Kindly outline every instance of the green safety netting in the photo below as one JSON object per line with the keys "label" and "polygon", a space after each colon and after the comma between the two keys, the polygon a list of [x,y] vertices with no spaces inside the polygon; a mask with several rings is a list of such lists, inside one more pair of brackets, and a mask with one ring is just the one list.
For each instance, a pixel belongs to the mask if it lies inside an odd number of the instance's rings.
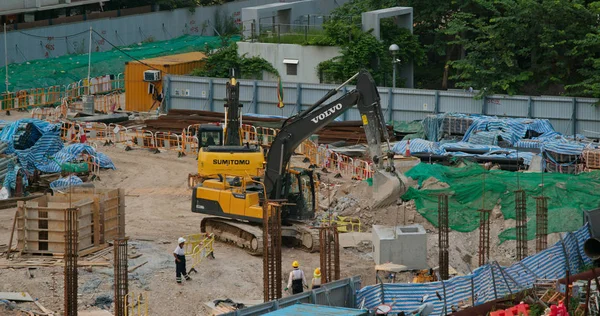
{"label": "green safety netting", "polygon": [[[125,62],[133,60],[128,56],[124,52],[137,59],[143,59],[215,48],[223,46],[221,38],[213,36],[197,36],[185,35],[171,40],[136,44],[119,47],[120,51],[116,49],[103,52],[93,52],[91,58],[91,76],[117,75],[124,72]],[[87,77],[88,67],[88,54],[81,54],[77,55],[66,55],[55,58],[34,60],[23,63],[9,65],[9,90],[13,92],[24,89],[41,88],[59,85],[64,86],[80,80]],[[230,38],[230,42],[240,41],[240,36]],[[0,91],[5,92],[5,86],[0,84]]]}
{"label": "green safety netting", "polygon": [[[438,185],[430,189],[423,188],[419,190],[411,187],[403,197],[404,200],[414,199],[418,212],[434,225],[438,226],[438,194],[443,193],[449,194],[448,203],[449,225],[451,229],[462,232],[471,232],[479,227],[479,216],[478,209],[491,209],[499,203],[504,219],[515,219],[515,191],[520,186],[526,193],[528,222],[527,224],[529,241],[535,237],[535,223],[536,203],[534,197],[542,195],[542,180],[543,182],[543,195],[548,197],[548,233],[572,231],[578,229],[583,224],[583,211],[598,208],[600,204],[600,171],[582,173],[577,175],[553,173],[537,173],[518,173],[508,171],[496,170],[486,170],[477,164],[469,163],[463,167],[451,167],[434,164],[420,163],[405,174],[418,181],[420,185],[426,180],[432,177],[449,185],[449,187],[440,189]],[[516,238],[515,229],[511,228],[499,234],[500,242]]]}

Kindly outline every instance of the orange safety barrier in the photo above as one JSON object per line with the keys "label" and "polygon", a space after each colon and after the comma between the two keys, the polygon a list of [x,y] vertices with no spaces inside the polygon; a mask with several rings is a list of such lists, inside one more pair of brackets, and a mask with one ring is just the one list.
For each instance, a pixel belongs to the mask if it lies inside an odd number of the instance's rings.
{"label": "orange safety barrier", "polygon": [[336,164],[337,170],[341,173],[339,174],[345,175],[350,177],[354,176],[354,159],[348,156],[342,154],[336,153]]}
{"label": "orange safety barrier", "polygon": [[184,129],[182,130],[181,139],[181,144],[183,153],[197,153],[199,148],[198,147],[199,142],[195,132],[193,128],[191,132],[189,126],[188,129]]}
{"label": "orange safety barrier", "polygon": [[61,137],[64,141],[69,142],[74,141],[77,139],[79,131],[83,130],[81,126],[82,125],[71,122],[63,122],[61,126]]}
{"label": "orange safety barrier", "polygon": [[88,122],[90,123],[85,123],[80,125],[80,129],[81,127],[85,133],[88,140],[93,141],[106,141],[109,139],[108,130],[108,126],[104,123],[92,122]]}
{"label": "orange safety barrier", "polygon": [[243,124],[242,127],[242,139],[244,143],[254,144],[258,144],[259,143],[258,136],[258,132],[256,127],[251,125]]}
{"label": "orange safety barrier", "polygon": [[92,181],[99,178],[100,170],[100,162],[98,158],[91,155],[85,154],[83,156],[84,160],[88,165],[89,170],[91,175],[91,181]]}
{"label": "orange safety barrier", "polygon": [[55,122],[59,120],[61,116],[62,112],[61,106],[57,106],[59,107],[46,107],[34,108],[31,113],[31,118],[49,121],[51,122]]}
{"label": "orange safety barrier", "polygon": [[163,148],[168,150],[172,150],[176,151],[181,152],[183,151],[182,142],[182,136],[173,133],[167,132],[156,132],[154,136],[155,138],[155,146],[158,148]]}
{"label": "orange safety barrier", "polygon": [[114,144],[119,143],[125,143],[127,142],[129,138],[128,137],[129,129],[123,126],[117,124],[111,123],[108,125],[107,132],[107,136],[108,140]]}
{"label": "orange safety barrier", "polygon": [[135,131],[127,131],[126,135],[127,141],[127,145],[136,147],[153,149],[157,148],[155,136],[151,131],[141,130],[137,130]]}

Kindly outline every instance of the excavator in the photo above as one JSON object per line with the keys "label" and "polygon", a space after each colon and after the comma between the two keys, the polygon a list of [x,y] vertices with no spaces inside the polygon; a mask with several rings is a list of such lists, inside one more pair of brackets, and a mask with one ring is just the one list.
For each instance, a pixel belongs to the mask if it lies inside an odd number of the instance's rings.
{"label": "excavator", "polygon": [[[212,233],[220,240],[233,243],[254,255],[261,255],[263,251],[263,234],[262,230],[263,206],[272,207],[269,201],[287,201],[281,204],[282,237],[294,239],[294,243],[309,252],[319,251],[318,230],[311,227],[310,220],[314,218],[317,202],[318,176],[312,168],[306,169],[288,166],[295,150],[301,143],[355,105],[358,107],[366,136],[370,155],[376,169],[373,176],[373,189],[372,209],[393,204],[406,190],[402,176],[395,169],[387,131],[383,118],[378,90],[370,73],[366,71],[360,71],[341,85],[331,90],[312,106],[284,121],[268,152],[262,181],[257,181],[251,177],[236,176],[227,173],[219,174],[217,178],[206,180],[195,187],[192,198],[192,212],[213,215],[201,219],[201,232]],[[323,104],[354,79],[357,80],[356,88],[332,102]],[[387,151],[385,155],[382,148],[382,138],[387,144]]]}
{"label": "excavator", "polygon": [[261,177],[264,172],[264,164],[265,154],[262,146],[242,143],[242,115],[241,110],[243,106],[239,101],[239,83],[235,78],[233,70],[231,78],[226,84],[225,124],[201,124],[197,131],[197,136],[199,145],[198,158],[198,173],[189,175],[188,182],[192,188],[207,179],[216,178],[222,174],[227,174],[232,176],[256,178]]}

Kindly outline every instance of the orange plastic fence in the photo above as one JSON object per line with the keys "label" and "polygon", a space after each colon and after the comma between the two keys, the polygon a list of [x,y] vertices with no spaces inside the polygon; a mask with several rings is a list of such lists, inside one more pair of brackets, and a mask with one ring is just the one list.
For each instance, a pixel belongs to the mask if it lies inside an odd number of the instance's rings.
{"label": "orange plastic fence", "polygon": [[[196,135],[198,125],[190,125],[179,134],[164,132],[154,132],[143,130],[133,130],[117,124],[90,123],[84,124],[78,124],[70,122],[63,122],[62,129],[62,137],[66,142],[76,139],[77,133],[84,131],[89,141],[109,141],[114,144],[123,143],[132,148],[138,148],[161,149],[178,152],[179,154],[198,153],[198,139]],[[303,155],[309,159],[310,163],[319,167],[333,170],[345,176],[360,180],[364,180],[373,177],[373,164],[367,161],[337,153],[325,146],[318,146],[310,140],[306,140],[297,148],[296,153]],[[243,125],[242,132],[242,139],[246,142],[268,146],[277,133],[277,130],[270,128],[262,128]],[[34,113],[41,116],[48,113],[41,110]]]}
{"label": "orange plastic fence", "polygon": [[[121,92],[124,87],[124,80],[122,74],[118,74],[115,78],[111,80],[109,75],[92,78],[88,86],[86,78],[65,86],[52,86],[44,88],[38,88],[22,90],[6,93],[1,96],[0,102],[2,110],[9,110],[34,107],[40,107],[61,104],[64,97],[69,101],[77,99],[86,94],[102,95],[114,92]],[[107,101],[106,107],[109,108],[111,104]]]}

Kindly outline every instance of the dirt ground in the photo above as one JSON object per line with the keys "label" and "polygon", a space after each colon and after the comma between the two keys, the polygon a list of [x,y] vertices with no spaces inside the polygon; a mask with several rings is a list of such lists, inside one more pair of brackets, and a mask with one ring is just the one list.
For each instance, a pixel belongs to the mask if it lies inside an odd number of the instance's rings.
{"label": "dirt ground", "polygon": [[[178,158],[176,152],[165,152],[157,154],[141,149],[126,151],[121,147],[106,147],[99,145],[98,150],[108,155],[116,166],[118,170],[103,170],[100,174],[100,181],[94,182],[98,188],[123,188],[126,192],[126,234],[130,239],[130,253],[142,253],[140,257],[130,260],[130,267],[149,261],[129,275],[129,291],[148,293],[150,315],[205,315],[210,312],[203,303],[218,299],[253,300],[262,300],[262,258],[253,256],[238,248],[219,242],[215,244],[215,259],[203,261],[197,269],[198,273],[190,276],[194,279],[179,286],[175,281],[175,267],[172,255],[178,237],[199,232],[202,215],[191,212],[191,191],[187,187],[187,174],[196,172],[196,159],[190,156]],[[364,206],[368,199],[366,183],[334,178],[331,174],[322,178],[321,205],[329,202],[327,194],[332,191],[332,205],[340,205],[333,211],[362,217],[363,228],[369,231],[372,224],[421,223],[428,231],[428,260],[431,267],[437,266],[437,236],[435,228],[416,212],[413,204],[409,202],[399,207],[395,205],[379,211],[368,211]],[[63,273],[61,267],[36,269],[35,278],[27,278],[25,269],[0,269],[0,292],[26,291],[49,309],[60,312],[63,308]],[[111,309],[113,293],[112,284],[113,274],[112,267],[79,268],[79,310],[102,308]],[[477,266],[478,231],[467,234],[450,232],[450,265],[461,273],[467,273]],[[341,278],[360,275],[363,287],[375,282],[374,264],[368,246],[360,249],[345,249],[341,251]],[[319,254],[284,247],[282,254],[284,281],[289,272],[292,261],[298,260],[308,277],[319,264]],[[514,259],[514,242],[508,242],[498,247],[492,247],[492,258],[504,265],[512,263]],[[0,210],[0,244],[8,243],[15,209]],[[492,246],[498,243],[497,234],[511,223],[495,216],[492,226]],[[19,114],[7,118],[2,114],[0,119],[16,119]],[[327,191],[327,184],[334,189]]]}

